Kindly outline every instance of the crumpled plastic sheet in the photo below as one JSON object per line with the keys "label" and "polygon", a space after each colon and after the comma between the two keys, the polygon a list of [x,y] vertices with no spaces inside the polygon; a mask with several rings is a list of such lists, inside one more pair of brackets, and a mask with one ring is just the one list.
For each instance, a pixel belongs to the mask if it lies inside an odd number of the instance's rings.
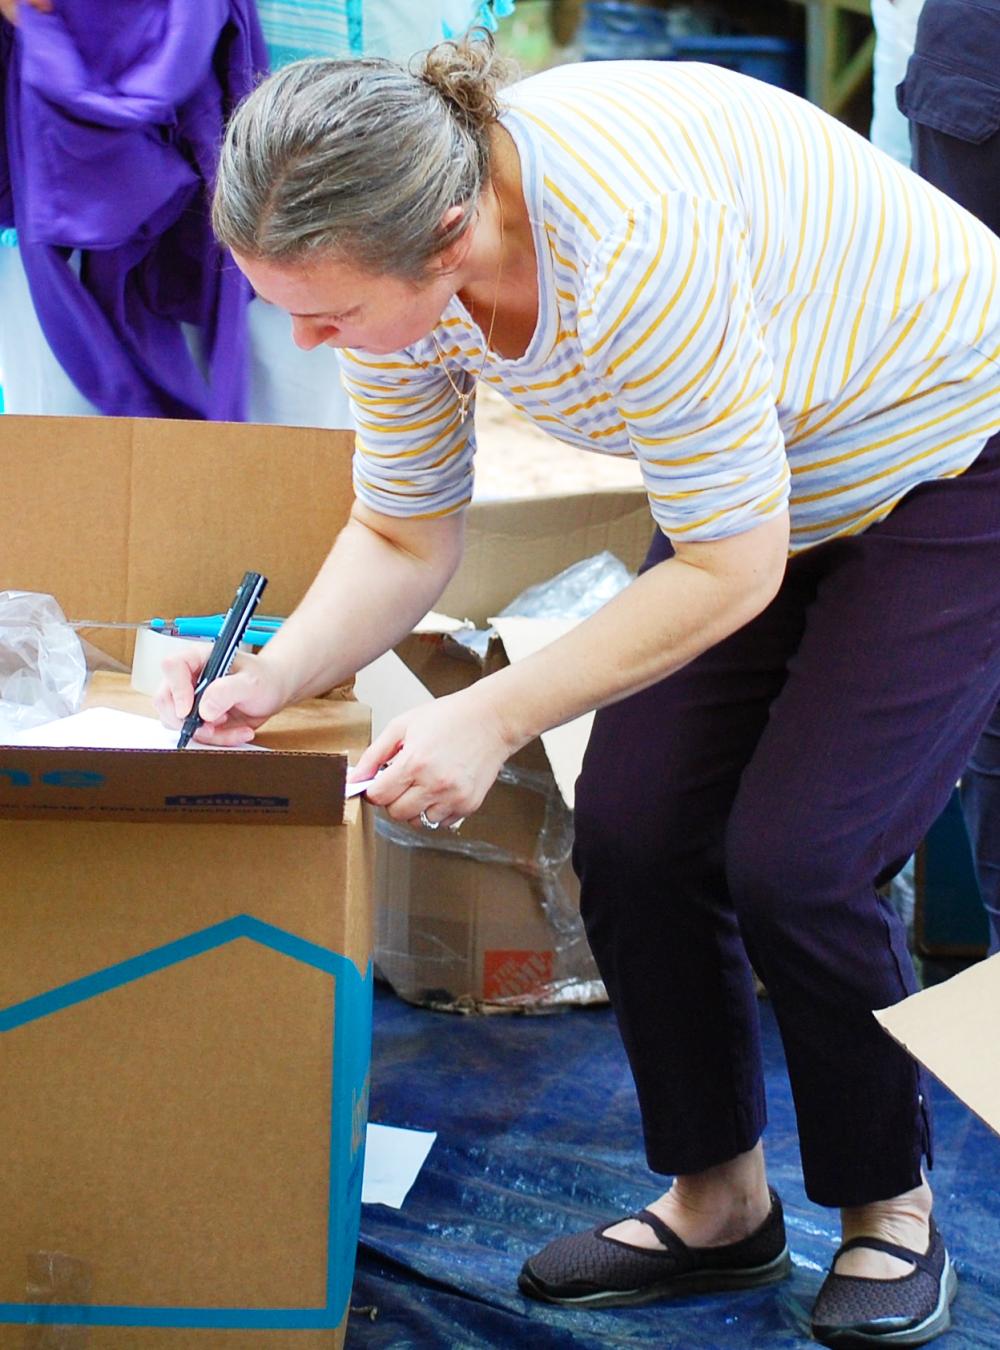
{"label": "crumpled plastic sheet", "polygon": [[[809,1203],[802,1188],[790,1095],[773,1014],[768,1002],[761,1002],[770,1117],[765,1143],[770,1179],[783,1198],[794,1270],[790,1280],[766,1290],[687,1297],[639,1308],[574,1311],[537,1303],[520,1295],[515,1280],[523,1260],[556,1235],[575,1232],[642,1207],[666,1186],[645,1167],[631,1079],[610,1010],[582,1008],[545,1018],[462,1018],[412,1007],[379,986],[376,997],[371,1119],[384,1123],[439,1132],[437,1141],[401,1211],[364,1205],[347,1350],[531,1350],[655,1347],[660,1350],[813,1350],[808,1315],[838,1241],[837,1214]],[[935,1084],[936,1165],[932,1174],[938,1219],[960,1277],[951,1330],[941,1350],[996,1350],[1000,1341],[1000,1139],[944,1089]]]}
{"label": "crumpled plastic sheet", "polygon": [[[623,590],[634,578],[625,565],[608,550],[577,562],[555,576],[525,589],[501,610],[499,617],[512,616],[535,618],[585,620]],[[491,637],[495,630],[491,629],[457,632],[454,637],[458,644],[475,653],[481,660],[485,659]]]}
{"label": "crumpled plastic sheet", "polygon": [[77,711],[81,704],[87,676],[85,656],[78,636],[66,620],[56,600],[48,594],[0,589],[0,734],[17,733]]}

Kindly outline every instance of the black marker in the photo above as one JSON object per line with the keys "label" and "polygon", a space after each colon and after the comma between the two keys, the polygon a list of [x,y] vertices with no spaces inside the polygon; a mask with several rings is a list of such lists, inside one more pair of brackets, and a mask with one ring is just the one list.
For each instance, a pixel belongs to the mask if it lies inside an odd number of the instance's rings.
{"label": "black marker", "polygon": [[184,749],[202,722],[199,710],[202,694],[209,684],[227,673],[267,582],[266,578],[255,572],[247,572],[240,584],[201,674],[195,686],[192,708],[182,726],[177,748]]}

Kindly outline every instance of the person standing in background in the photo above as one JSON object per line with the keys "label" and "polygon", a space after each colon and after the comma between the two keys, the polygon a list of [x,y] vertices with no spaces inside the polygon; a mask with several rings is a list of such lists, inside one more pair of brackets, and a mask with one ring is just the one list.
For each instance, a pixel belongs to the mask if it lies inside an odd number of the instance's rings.
{"label": "person standing in background", "polygon": [[873,66],[873,112],[870,131],[870,141],[904,165],[910,165],[910,141],[908,124],[896,105],[896,87],[902,78],[915,41],[916,29],[923,0],[871,0],[871,11],[875,32],[875,44]]}
{"label": "person standing in background", "polygon": [[[909,118],[914,169],[1000,236],[1000,0],[926,0],[915,34],[915,47],[898,90],[899,109]],[[990,953],[1000,952],[1000,704],[980,738],[961,779],[961,799],[973,849],[980,892],[990,923]]]}
{"label": "person standing in background", "polygon": [[295,60],[326,57],[343,58],[377,56],[405,63],[415,54],[478,26],[495,32],[498,20],[514,12],[514,0],[423,0],[419,4],[409,0],[257,0],[272,70],[277,70]]}

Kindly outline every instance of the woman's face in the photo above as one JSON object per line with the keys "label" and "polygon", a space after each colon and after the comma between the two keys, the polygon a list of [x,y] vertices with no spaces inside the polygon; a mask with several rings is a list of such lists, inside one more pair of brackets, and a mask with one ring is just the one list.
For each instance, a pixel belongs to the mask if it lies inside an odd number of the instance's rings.
{"label": "woman's face", "polygon": [[236,262],[259,298],[288,312],[292,322],[292,337],[297,346],[308,351],[320,345],[356,348],[379,356],[394,352],[428,336],[458,286],[453,272],[437,271],[419,284],[394,276],[360,271],[332,258],[317,258],[305,264],[280,264],[233,254]]}

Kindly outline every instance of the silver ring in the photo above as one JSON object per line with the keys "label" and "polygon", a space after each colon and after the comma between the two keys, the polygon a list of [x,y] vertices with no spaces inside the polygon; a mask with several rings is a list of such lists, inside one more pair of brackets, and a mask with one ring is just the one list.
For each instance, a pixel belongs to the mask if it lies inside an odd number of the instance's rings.
{"label": "silver ring", "polygon": [[465,817],[461,817],[448,826],[449,831],[457,833],[465,821]]}
{"label": "silver ring", "polygon": [[422,810],[419,815],[420,824],[425,828],[432,831],[439,829],[441,821],[432,821],[427,817],[426,812]]}

